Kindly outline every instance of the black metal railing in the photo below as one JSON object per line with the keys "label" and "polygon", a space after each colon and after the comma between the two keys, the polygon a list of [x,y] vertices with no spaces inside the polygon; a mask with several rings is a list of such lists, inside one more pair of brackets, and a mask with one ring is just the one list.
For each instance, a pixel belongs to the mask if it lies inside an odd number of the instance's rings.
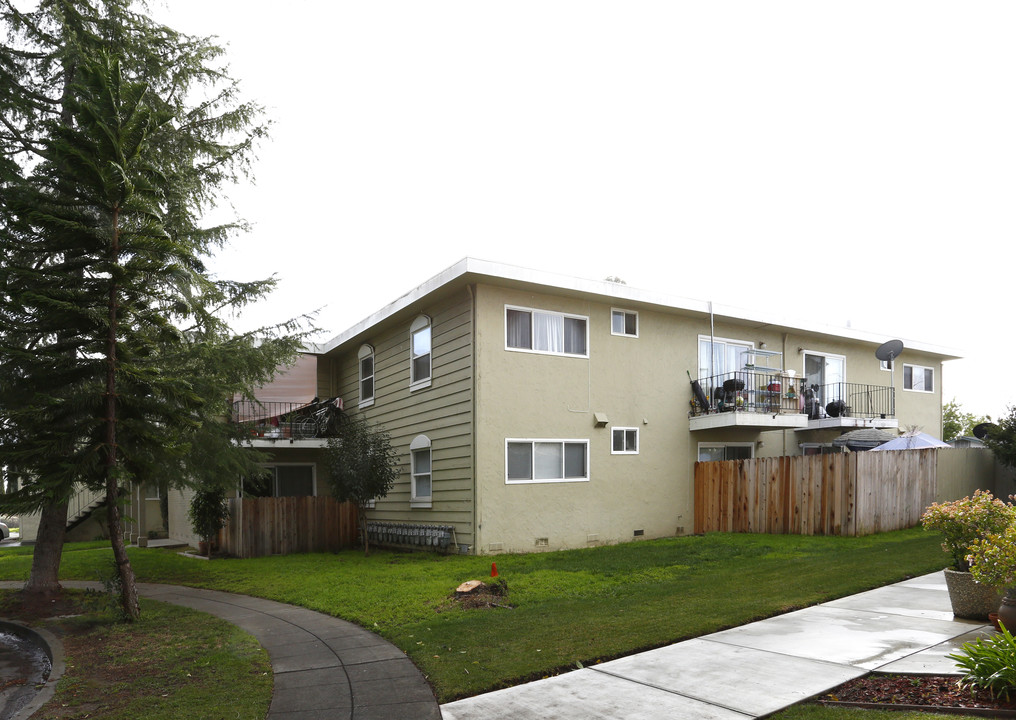
{"label": "black metal railing", "polygon": [[743,370],[700,379],[699,383],[704,395],[705,404],[693,396],[692,415],[699,415],[718,412],[745,412],[765,414],[802,414],[801,405],[802,380],[778,373]]}
{"label": "black metal railing", "polygon": [[335,426],[342,409],[342,401],[338,398],[332,398],[322,401],[316,400],[310,403],[266,402],[247,400],[233,402],[231,421],[248,426],[250,436],[261,439],[307,439],[332,436],[335,430]]}
{"label": "black metal railing", "polygon": [[895,418],[895,395],[892,387],[852,383],[808,384],[805,379],[777,373],[743,370],[701,379],[699,383],[706,401],[705,405],[692,394],[693,415],[721,412],[748,412],[772,414],[805,414],[812,420],[834,417]]}
{"label": "black metal railing", "polygon": [[822,385],[806,385],[803,392],[803,411],[812,420],[830,417],[887,418],[895,418],[895,395],[893,387],[841,382]]}

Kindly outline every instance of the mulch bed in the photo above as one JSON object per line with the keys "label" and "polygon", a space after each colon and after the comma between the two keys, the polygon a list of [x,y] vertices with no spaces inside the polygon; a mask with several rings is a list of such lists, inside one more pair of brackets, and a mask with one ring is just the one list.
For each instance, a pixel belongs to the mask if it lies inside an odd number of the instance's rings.
{"label": "mulch bed", "polygon": [[828,705],[848,705],[873,708],[929,710],[945,713],[961,713],[981,715],[992,717],[1016,717],[1016,694],[1008,700],[995,697],[988,691],[973,691],[959,687],[957,676],[930,675],[900,675],[876,673],[849,681],[818,698],[818,702]]}

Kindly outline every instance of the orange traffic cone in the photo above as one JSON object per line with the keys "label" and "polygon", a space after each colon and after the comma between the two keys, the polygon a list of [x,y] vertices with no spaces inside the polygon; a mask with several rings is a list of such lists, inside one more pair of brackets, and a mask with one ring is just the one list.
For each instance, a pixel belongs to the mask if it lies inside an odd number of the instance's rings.
{"label": "orange traffic cone", "polygon": [[498,577],[498,572],[497,568],[496,563],[492,563],[491,577]]}

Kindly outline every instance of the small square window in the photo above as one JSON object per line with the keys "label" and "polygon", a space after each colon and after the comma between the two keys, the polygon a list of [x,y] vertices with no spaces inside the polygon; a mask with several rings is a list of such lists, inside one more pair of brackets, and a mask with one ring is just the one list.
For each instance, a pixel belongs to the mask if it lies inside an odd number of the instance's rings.
{"label": "small square window", "polygon": [[614,335],[632,337],[638,337],[638,313],[633,311],[612,309],[611,314],[611,333]]}
{"label": "small square window", "polygon": [[612,428],[612,454],[638,454],[639,450],[639,433],[638,428],[617,428]]}
{"label": "small square window", "polygon": [[903,372],[904,376],[903,385],[904,389],[913,391],[930,393],[934,392],[934,370],[931,368],[913,365],[903,365]]}

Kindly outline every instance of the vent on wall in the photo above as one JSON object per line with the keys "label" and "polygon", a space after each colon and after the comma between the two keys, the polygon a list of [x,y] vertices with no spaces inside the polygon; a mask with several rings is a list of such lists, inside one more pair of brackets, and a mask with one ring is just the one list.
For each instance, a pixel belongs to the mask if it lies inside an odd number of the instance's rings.
{"label": "vent on wall", "polygon": [[541,538],[535,538],[535,545],[538,547],[547,547],[549,544],[549,539],[545,537]]}
{"label": "vent on wall", "polygon": [[639,529],[634,531],[634,537],[639,537],[644,536],[644,531],[643,529]]}

